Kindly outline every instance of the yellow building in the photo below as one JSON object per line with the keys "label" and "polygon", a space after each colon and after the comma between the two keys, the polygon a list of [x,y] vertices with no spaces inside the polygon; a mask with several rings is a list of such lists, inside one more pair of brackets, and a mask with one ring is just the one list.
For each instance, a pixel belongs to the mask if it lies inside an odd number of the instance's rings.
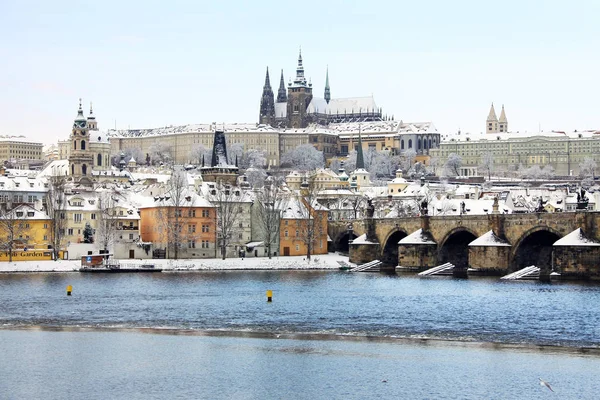
{"label": "yellow building", "polygon": [[42,160],[43,144],[28,140],[23,136],[0,136],[0,165],[5,161],[30,160]]}
{"label": "yellow building", "polygon": [[5,250],[9,250],[9,246],[13,250],[19,250],[48,249],[51,244],[50,239],[52,222],[48,215],[27,205],[21,205],[8,212],[0,221],[0,236],[5,244]]}

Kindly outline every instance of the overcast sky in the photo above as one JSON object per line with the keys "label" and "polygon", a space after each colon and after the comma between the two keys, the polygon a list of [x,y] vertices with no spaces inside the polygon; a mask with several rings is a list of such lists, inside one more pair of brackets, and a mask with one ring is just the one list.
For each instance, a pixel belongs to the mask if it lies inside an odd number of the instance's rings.
{"label": "overcast sky", "polygon": [[301,45],[306,76],[312,79],[315,95],[322,97],[327,64],[329,69],[332,98],[373,95],[383,112],[405,121],[432,121],[440,132],[481,132],[492,101],[499,117],[501,104],[505,104],[510,131],[600,129],[600,1],[509,0],[497,1],[334,1],[151,1],[49,1],[1,0],[0,11],[0,134],[22,135],[47,143],[68,138],[81,96],[87,113],[91,100],[101,129],[147,128],[183,124],[219,122],[257,122],[265,69],[268,65],[275,93],[282,68],[287,81],[295,72],[298,49]]}

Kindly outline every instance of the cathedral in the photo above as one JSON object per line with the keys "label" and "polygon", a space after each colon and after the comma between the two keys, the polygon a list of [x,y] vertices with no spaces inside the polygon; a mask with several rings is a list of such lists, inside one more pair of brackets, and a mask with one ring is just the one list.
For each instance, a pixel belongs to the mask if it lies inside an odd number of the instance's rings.
{"label": "cathedral", "polygon": [[373,96],[346,98],[331,98],[328,70],[326,72],[326,82],[322,98],[314,96],[312,84],[305,76],[301,52],[299,53],[295,80],[289,82],[287,88],[284,82],[283,69],[281,73],[280,82],[276,99],[270,83],[269,70],[267,69],[260,105],[259,123],[278,128],[304,128],[313,123],[324,125],[331,123],[382,121],[382,110],[376,106]]}

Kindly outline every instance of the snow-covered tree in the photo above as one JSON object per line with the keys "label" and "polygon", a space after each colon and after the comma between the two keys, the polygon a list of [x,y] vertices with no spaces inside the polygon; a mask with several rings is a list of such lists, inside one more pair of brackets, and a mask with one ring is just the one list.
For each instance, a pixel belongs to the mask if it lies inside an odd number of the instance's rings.
{"label": "snow-covered tree", "polygon": [[440,167],[440,159],[437,157],[431,157],[428,162],[429,170],[435,175],[437,175],[437,172]]}
{"label": "snow-covered tree", "polygon": [[197,165],[201,165],[204,159],[205,166],[210,166],[212,155],[212,150],[207,148],[201,144],[194,144],[190,151],[189,156],[190,163]]}
{"label": "snow-covered tree", "polygon": [[580,170],[580,176],[583,177],[591,177],[593,181],[595,177],[595,171],[597,167],[597,164],[592,157],[587,157],[579,164]]}
{"label": "snow-covered tree", "polygon": [[412,165],[410,169],[408,170],[407,175],[412,178],[418,178],[422,176],[427,175],[428,171],[424,164],[420,162],[417,162]]}
{"label": "snow-covered tree", "polygon": [[228,149],[228,153],[231,165],[235,163],[237,157],[238,166],[240,169],[255,168],[263,168],[267,162],[264,151],[255,149],[249,149],[245,151],[242,143],[233,143]]}
{"label": "snow-covered tree", "polygon": [[329,167],[333,172],[338,173],[339,170],[341,165],[341,161],[336,157],[334,157],[330,162]]}
{"label": "snow-covered tree", "polygon": [[317,201],[319,190],[315,184],[313,176],[307,180],[306,185],[295,198],[299,212],[298,238],[305,245],[307,253],[306,258],[310,261],[314,248],[317,244],[318,240],[326,235],[327,211],[320,211],[321,206]]}
{"label": "snow-covered tree", "polygon": [[305,144],[297,147],[296,148],[285,153],[281,156],[280,163],[281,167],[289,167],[304,171],[311,171],[323,167],[324,165],[323,153],[319,151],[309,144]]}
{"label": "snow-covered tree", "polygon": [[479,169],[488,176],[488,181],[492,180],[491,179],[491,175],[494,169],[494,158],[492,153],[490,152],[486,152],[481,155],[481,162],[479,168]]}
{"label": "snow-covered tree", "polygon": [[369,163],[367,169],[369,171],[370,175],[372,181],[382,180],[382,179],[386,181],[395,174],[397,164],[396,164],[393,156],[388,152],[383,152],[369,151]]}
{"label": "snow-covered tree", "polygon": [[249,184],[253,188],[259,188],[263,187],[266,177],[267,179],[267,174],[265,170],[260,168],[251,167],[246,170],[245,175]]}
{"label": "snow-covered tree", "polygon": [[460,169],[462,165],[462,158],[458,155],[454,153],[450,153],[444,167],[444,171],[447,176],[456,176],[460,175]]}
{"label": "snow-covered tree", "polygon": [[84,240],[82,241],[85,243],[94,243],[93,229],[92,228],[89,222],[88,221],[85,225],[83,233]]}
{"label": "snow-covered tree", "polygon": [[155,141],[149,148],[149,153],[152,165],[162,164],[167,165],[173,161],[172,154],[170,146],[167,145],[159,141]]}
{"label": "snow-covered tree", "polygon": [[111,162],[113,166],[118,166],[121,159],[121,154],[124,154],[124,162],[129,162],[131,159],[133,157],[137,164],[140,165],[144,164],[146,155],[142,152],[140,148],[136,147],[132,147],[121,150],[115,153],[111,154]]}

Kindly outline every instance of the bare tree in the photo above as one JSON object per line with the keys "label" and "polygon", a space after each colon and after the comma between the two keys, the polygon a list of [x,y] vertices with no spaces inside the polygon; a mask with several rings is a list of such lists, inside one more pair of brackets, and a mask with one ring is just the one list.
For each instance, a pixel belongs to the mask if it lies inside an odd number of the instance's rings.
{"label": "bare tree", "polygon": [[580,170],[580,176],[583,177],[591,177],[592,181],[595,177],[595,170],[597,167],[597,163],[591,157],[587,157],[579,164]]}
{"label": "bare tree", "polygon": [[58,260],[60,251],[63,245],[67,222],[65,209],[66,207],[66,198],[65,194],[66,182],[66,176],[55,175],[49,177],[47,181],[48,185],[48,189],[44,201],[46,214],[49,216],[51,224],[49,237],[53,252],[53,259]]}
{"label": "bare tree", "polygon": [[11,210],[0,211],[0,248],[8,253],[9,262],[12,262],[12,258],[13,252],[16,248],[25,246],[28,244],[23,239],[23,235],[26,230],[25,225],[25,215],[27,206],[22,205],[16,207]]}
{"label": "bare tree", "polygon": [[260,236],[267,251],[268,257],[272,259],[273,249],[277,244],[279,240],[281,212],[280,205],[280,200],[277,186],[268,182],[263,189],[257,192],[256,201],[254,204],[256,215],[255,220],[260,231]]}
{"label": "bare tree", "polygon": [[216,208],[216,221],[218,245],[220,249],[222,259],[226,259],[227,255],[227,248],[233,241],[234,235],[237,231],[235,224],[241,212],[240,197],[240,189],[227,184],[218,183],[210,192],[209,200]]}
{"label": "bare tree", "polygon": [[450,153],[452,154],[449,154],[448,158],[445,164],[445,174],[451,176],[456,176],[460,175],[460,168],[462,165],[462,158],[458,155],[454,153]]}
{"label": "bare tree", "polygon": [[306,247],[306,257],[309,262],[314,249],[318,242],[326,233],[327,213],[317,201],[319,190],[315,185],[314,176],[312,176],[303,183],[299,194],[296,198],[297,206],[299,213],[299,238]]}
{"label": "bare tree", "polygon": [[409,149],[404,151],[401,155],[400,160],[400,165],[403,171],[407,173],[412,167],[414,163],[417,154],[415,150],[413,149]]}
{"label": "bare tree", "polygon": [[108,251],[114,242],[117,234],[117,227],[118,221],[114,211],[115,204],[112,192],[102,192],[99,197],[98,202],[98,211],[99,209],[96,233],[97,242],[102,250]]}
{"label": "bare tree", "polygon": [[205,165],[210,165],[211,161],[212,154],[212,150],[207,148],[201,144],[195,144],[190,151],[189,156],[190,162],[194,164],[200,165],[204,161]]}
{"label": "bare tree", "polygon": [[151,160],[152,164],[163,164],[167,165],[172,163],[173,160],[171,152],[171,148],[167,145],[156,140],[149,148],[150,153],[149,153]]}
{"label": "bare tree", "polygon": [[481,163],[479,167],[482,171],[486,173],[488,177],[488,181],[492,180],[491,179],[491,173],[493,172],[494,168],[494,158],[492,153],[490,152],[486,152],[481,155]]}

